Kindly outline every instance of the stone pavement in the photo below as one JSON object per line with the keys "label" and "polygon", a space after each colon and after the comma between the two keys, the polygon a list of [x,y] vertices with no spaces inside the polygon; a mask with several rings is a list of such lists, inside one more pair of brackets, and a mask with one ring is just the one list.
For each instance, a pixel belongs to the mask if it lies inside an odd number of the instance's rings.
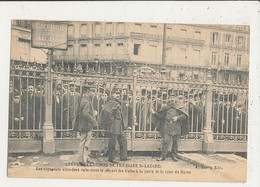
{"label": "stone pavement", "polygon": [[[201,181],[234,182],[246,182],[247,159],[233,154],[217,154],[207,155],[200,153],[183,153],[179,155],[179,162],[173,162],[169,157],[164,161],[158,162],[154,156],[137,156],[138,154],[131,156],[131,160],[123,162],[119,162],[119,167],[124,165],[124,169],[130,169],[125,167],[127,166],[131,167],[138,164],[138,167],[144,170],[144,172],[155,172],[154,168],[149,170],[149,167],[161,167],[170,177],[161,180],[186,181]],[[54,169],[61,168],[78,169],[83,167],[77,164],[77,154],[71,153],[65,153],[61,154],[57,154],[50,156],[42,155],[44,154],[9,155],[8,160],[8,177],[36,177],[65,178],[89,178],[85,176],[76,176],[66,175],[66,177],[61,177],[58,175],[52,176],[34,172],[39,168],[47,168]],[[103,168],[107,170],[111,167],[107,166],[109,163],[107,157],[100,156],[94,158],[96,166],[104,166]],[[149,180],[156,180],[155,177]],[[136,180],[140,180],[139,178],[135,178]],[[95,168],[99,167],[92,167]]]}

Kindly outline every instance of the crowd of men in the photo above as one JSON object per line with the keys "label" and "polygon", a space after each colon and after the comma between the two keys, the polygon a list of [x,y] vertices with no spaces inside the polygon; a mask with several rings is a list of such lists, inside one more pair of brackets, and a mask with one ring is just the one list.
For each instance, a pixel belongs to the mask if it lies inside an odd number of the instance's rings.
{"label": "crowd of men", "polygon": [[[115,162],[116,150],[115,148],[117,140],[120,146],[120,160],[124,161],[129,159],[127,155],[127,143],[124,131],[133,127],[133,91],[128,88],[122,88],[115,86],[110,89],[99,88],[93,84],[76,85],[74,81],[67,84],[57,83],[53,84],[52,103],[52,119],[57,138],[64,137],[68,131],[70,136],[75,131],[80,132],[79,158],[79,164],[84,165],[88,162],[94,162],[88,157],[89,153],[88,149],[91,139],[91,133],[93,129],[101,128],[106,130],[108,135],[109,141],[108,150],[109,148],[108,161]],[[189,132],[202,132],[203,128],[203,116],[205,107],[205,101],[203,93],[185,93],[170,89],[166,92],[142,89],[136,93],[135,107],[136,115],[136,126],[134,126],[136,131],[151,131],[158,130],[163,136],[161,157],[157,161],[165,160],[171,139],[173,141],[171,154],[173,161],[177,161],[178,142],[181,135],[185,135]],[[23,89],[10,85],[10,114],[9,129],[16,130],[24,129],[33,130],[37,130],[42,127],[45,117],[45,112],[44,87],[40,84],[35,87],[35,84],[28,83],[27,89]],[[246,133],[246,110],[238,102],[238,98],[234,95],[229,98],[223,95],[219,96],[214,95],[213,102],[213,131],[216,133]]]}

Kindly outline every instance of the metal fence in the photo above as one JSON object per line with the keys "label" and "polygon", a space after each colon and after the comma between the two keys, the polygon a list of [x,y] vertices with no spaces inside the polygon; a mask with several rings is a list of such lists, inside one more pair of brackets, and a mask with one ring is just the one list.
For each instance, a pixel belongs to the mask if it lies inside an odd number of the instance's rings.
{"label": "metal fence", "polygon": [[[78,134],[72,131],[72,121],[77,113],[82,91],[82,87],[86,82],[97,87],[93,99],[92,97],[93,106],[96,111],[96,118],[98,119],[103,107],[111,95],[112,88],[115,86],[121,90],[121,105],[129,128],[126,132],[128,139],[131,143],[130,150],[149,150],[154,144],[157,150],[160,145],[161,136],[154,124],[150,110],[152,108],[157,111],[167,104],[169,93],[174,93],[178,99],[181,99],[186,107],[189,117],[190,133],[182,138],[182,140],[197,141],[201,143],[203,139],[203,129],[205,125],[205,105],[206,101],[205,92],[208,88],[207,79],[207,75],[205,72],[199,79],[191,80],[170,80],[159,76],[153,72],[146,74],[135,71],[135,77],[127,76],[116,76],[112,73],[108,74],[102,73],[106,69],[100,70],[100,66],[85,67],[83,72],[81,68],[68,66],[59,68],[58,64],[52,73],[52,120],[55,132],[54,137],[57,141],[68,140],[68,141],[78,139]],[[44,64],[40,64],[16,61],[11,61],[9,113],[9,140],[16,140],[16,141],[37,139],[41,141],[42,133],[42,128],[45,117],[45,82],[46,68]],[[211,113],[212,121],[212,129],[215,141],[247,142],[248,112],[248,92],[247,88],[237,86],[219,85],[212,85],[213,89],[212,94],[212,109]],[[94,130],[92,135],[94,140],[101,141],[103,150],[106,146],[106,132],[98,126]],[[100,142],[92,147],[100,148]],[[109,71],[113,71],[113,68],[109,66]],[[192,145],[188,150],[193,150]],[[63,150],[67,150],[66,146]],[[92,73],[89,73],[90,68]]]}

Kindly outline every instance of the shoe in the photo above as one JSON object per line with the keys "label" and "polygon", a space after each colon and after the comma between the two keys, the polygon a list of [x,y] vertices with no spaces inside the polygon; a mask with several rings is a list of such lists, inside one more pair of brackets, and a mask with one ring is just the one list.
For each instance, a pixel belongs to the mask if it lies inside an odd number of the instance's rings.
{"label": "shoe", "polygon": [[178,160],[176,156],[172,156],[172,160],[175,162],[178,162]]}
{"label": "shoe", "polygon": [[82,166],[87,166],[87,164],[83,162],[79,162],[79,165]]}
{"label": "shoe", "polygon": [[120,159],[120,161],[127,161],[132,159],[129,157],[128,157],[124,159]]}
{"label": "shoe", "polygon": [[93,164],[94,162],[95,161],[89,158],[87,159],[87,163],[89,163]]}
{"label": "shoe", "polygon": [[158,161],[164,161],[166,159],[162,157],[155,159]]}
{"label": "shoe", "polygon": [[110,160],[108,161],[115,164],[118,163],[117,161],[113,160]]}

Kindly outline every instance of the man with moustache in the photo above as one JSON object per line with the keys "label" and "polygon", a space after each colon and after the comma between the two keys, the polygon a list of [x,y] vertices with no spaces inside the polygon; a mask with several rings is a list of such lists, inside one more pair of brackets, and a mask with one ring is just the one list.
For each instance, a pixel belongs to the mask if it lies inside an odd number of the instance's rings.
{"label": "man with moustache", "polygon": [[171,93],[169,96],[167,105],[162,108],[162,109],[155,113],[155,112],[151,107],[150,111],[153,115],[154,120],[157,127],[162,135],[163,135],[161,157],[157,159],[157,161],[161,161],[165,160],[167,155],[169,146],[172,138],[173,142],[171,152],[172,159],[175,163],[176,162],[178,161],[177,157],[178,147],[178,142],[180,138],[181,135],[187,134],[189,129],[188,120],[188,115],[183,104],[182,100],[177,100],[177,98]]}
{"label": "man with moustache", "polygon": [[117,161],[115,161],[116,149],[116,141],[118,141],[120,148],[120,161],[125,161],[131,159],[127,157],[127,140],[123,130],[127,129],[127,126],[124,119],[122,118],[126,115],[123,115],[122,111],[120,98],[121,98],[120,94],[120,90],[118,88],[114,87],[111,92],[112,96],[107,102],[104,107],[102,111],[99,119],[99,123],[102,127],[106,129],[109,134],[108,156],[108,161],[113,163],[117,163]]}

